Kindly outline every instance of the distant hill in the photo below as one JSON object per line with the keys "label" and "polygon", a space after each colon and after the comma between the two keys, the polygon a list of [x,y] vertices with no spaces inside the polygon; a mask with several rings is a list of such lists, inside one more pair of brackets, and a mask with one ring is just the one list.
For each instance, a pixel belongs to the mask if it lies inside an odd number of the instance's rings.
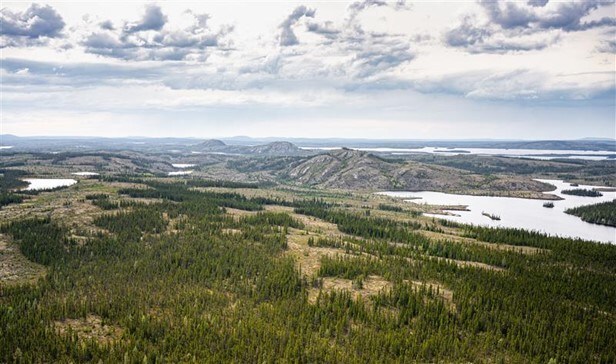
{"label": "distant hill", "polygon": [[250,153],[258,154],[277,155],[298,155],[302,150],[295,145],[289,142],[273,142],[263,145],[255,146],[250,148]]}
{"label": "distant hill", "polygon": [[616,152],[616,140],[610,139],[591,138],[576,140],[537,140],[533,141],[513,140],[382,140],[360,139],[335,139],[285,138],[281,139],[271,138],[265,138],[253,139],[245,137],[206,140],[193,138],[160,137],[156,138],[137,137],[115,138],[67,136],[52,136],[21,137],[8,134],[0,135],[0,144],[15,146],[14,150],[23,151],[50,151],[119,150],[134,150],[150,152],[169,152],[203,150],[239,154],[278,155],[307,155],[316,154],[297,147],[341,147],[345,146],[355,148],[407,148],[440,147],[456,149],[474,148],[521,149],[583,150],[596,151],[600,150]]}
{"label": "distant hill", "polygon": [[196,145],[197,148],[206,149],[218,149],[223,148],[227,146],[223,141],[215,139],[210,139]]}

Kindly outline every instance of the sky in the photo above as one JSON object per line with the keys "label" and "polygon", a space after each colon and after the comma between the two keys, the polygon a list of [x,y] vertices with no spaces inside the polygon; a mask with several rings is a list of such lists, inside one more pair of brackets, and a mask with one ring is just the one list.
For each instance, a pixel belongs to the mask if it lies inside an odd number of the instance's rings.
{"label": "sky", "polygon": [[436,1],[290,1],[144,2],[126,1],[98,1],[2,2],[0,13],[0,134],[66,136],[230,137],[239,135],[257,137],[315,137],[406,139],[573,139],[587,137],[616,138],[616,7],[614,1]]}

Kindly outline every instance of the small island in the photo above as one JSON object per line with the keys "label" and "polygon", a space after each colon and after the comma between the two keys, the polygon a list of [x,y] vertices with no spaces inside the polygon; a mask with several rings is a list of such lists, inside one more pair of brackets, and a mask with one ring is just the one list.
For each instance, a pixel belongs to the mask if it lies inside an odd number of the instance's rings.
{"label": "small island", "polygon": [[543,207],[548,208],[553,208],[554,206],[555,205],[551,202],[545,202],[543,205]]}
{"label": "small island", "polygon": [[604,195],[600,192],[596,190],[592,189],[585,189],[580,188],[576,189],[562,190],[563,194],[579,196],[588,197],[600,197]]}
{"label": "small island", "polygon": [[486,212],[482,212],[482,215],[487,217],[495,221],[499,221],[501,220],[500,216],[493,214],[491,214]]}

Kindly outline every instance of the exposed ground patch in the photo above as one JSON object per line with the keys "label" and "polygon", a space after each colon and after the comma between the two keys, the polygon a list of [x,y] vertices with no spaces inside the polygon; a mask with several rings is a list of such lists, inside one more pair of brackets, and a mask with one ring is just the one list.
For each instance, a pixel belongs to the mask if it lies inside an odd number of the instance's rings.
{"label": "exposed ground patch", "polygon": [[12,242],[10,240],[6,235],[0,234],[0,286],[5,285],[28,283],[32,283],[44,275],[46,271],[44,266],[29,261],[19,250],[18,246]]}
{"label": "exposed ground patch", "polygon": [[72,319],[67,319],[60,321],[56,321],[54,325],[60,335],[67,335],[73,333],[77,334],[78,338],[83,341],[95,340],[100,344],[109,344],[121,339],[123,331],[120,327],[112,325],[104,324],[101,318],[95,315],[87,315],[86,318]]}
{"label": "exposed ground patch", "polygon": [[327,292],[337,290],[345,290],[351,292],[354,298],[365,298],[379,293],[390,288],[394,285],[392,283],[379,276],[371,275],[364,279],[361,288],[354,285],[352,280],[336,277],[322,277],[322,288],[313,288],[309,290],[308,300],[312,303],[316,302],[320,291]]}

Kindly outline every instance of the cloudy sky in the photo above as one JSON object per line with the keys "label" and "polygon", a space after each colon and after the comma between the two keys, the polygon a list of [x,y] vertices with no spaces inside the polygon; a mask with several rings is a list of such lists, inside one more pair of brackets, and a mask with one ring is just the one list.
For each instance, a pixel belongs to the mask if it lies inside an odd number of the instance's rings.
{"label": "cloudy sky", "polygon": [[405,138],[410,139],[495,138],[547,139],[616,136],[616,14],[615,1],[450,1],[386,2],[374,0],[356,2],[230,1],[226,2],[128,1],[99,2],[3,2],[0,17],[1,132],[19,135],[177,136],[207,137],[248,136]]}

